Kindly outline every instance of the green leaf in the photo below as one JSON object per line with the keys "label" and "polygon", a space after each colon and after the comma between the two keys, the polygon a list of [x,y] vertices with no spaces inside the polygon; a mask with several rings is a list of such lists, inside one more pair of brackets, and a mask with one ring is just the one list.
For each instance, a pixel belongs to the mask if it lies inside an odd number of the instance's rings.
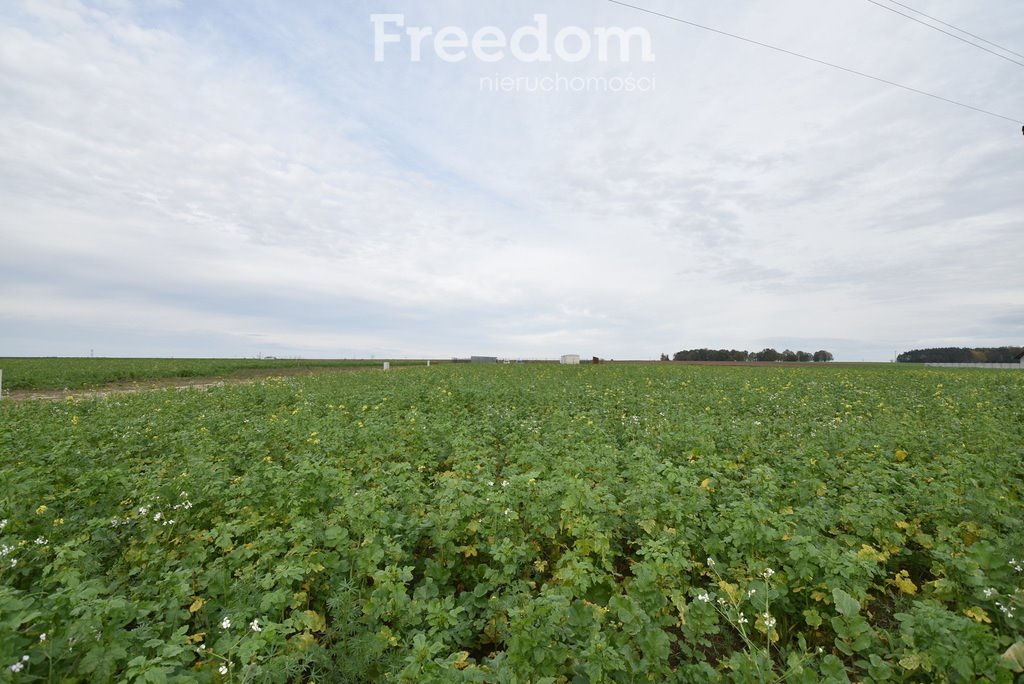
{"label": "green leaf", "polygon": [[857,615],[860,610],[860,604],[855,598],[845,591],[839,588],[835,588],[832,593],[836,609],[839,613],[845,617],[851,617]]}

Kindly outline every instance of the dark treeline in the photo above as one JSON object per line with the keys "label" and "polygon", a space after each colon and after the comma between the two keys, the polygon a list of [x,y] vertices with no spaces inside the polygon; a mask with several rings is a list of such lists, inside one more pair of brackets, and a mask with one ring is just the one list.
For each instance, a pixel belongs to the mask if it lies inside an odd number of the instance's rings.
{"label": "dark treeline", "polygon": [[[822,350],[812,353],[800,351],[785,350],[781,352],[770,348],[757,352],[750,352],[745,350],[705,349],[699,349],[680,351],[674,354],[671,360],[676,361],[748,362],[829,362],[834,360],[832,353]],[[670,360],[666,353],[660,358],[664,361]]]}
{"label": "dark treeline", "polygon": [[904,363],[1015,363],[1015,356],[1023,350],[1019,347],[981,348],[968,348],[950,347],[948,348],[933,348],[908,351],[897,356],[897,361]]}

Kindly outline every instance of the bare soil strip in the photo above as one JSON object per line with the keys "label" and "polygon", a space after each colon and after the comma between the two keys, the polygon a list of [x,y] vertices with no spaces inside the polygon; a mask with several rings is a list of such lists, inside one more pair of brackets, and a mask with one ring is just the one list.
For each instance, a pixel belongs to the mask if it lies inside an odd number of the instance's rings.
{"label": "bare soil strip", "polygon": [[[62,400],[72,397],[76,399],[98,398],[118,394],[127,394],[171,388],[182,389],[205,389],[227,385],[248,384],[271,378],[284,377],[310,376],[331,373],[382,370],[381,365],[376,366],[306,367],[267,369],[245,369],[226,376],[219,376],[196,378],[165,378],[127,382],[110,383],[99,387],[74,390],[15,390],[4,393],[3,400],[21,401],[38,400]],[[418,366],[392,366],[391,370],[399,370]]]}

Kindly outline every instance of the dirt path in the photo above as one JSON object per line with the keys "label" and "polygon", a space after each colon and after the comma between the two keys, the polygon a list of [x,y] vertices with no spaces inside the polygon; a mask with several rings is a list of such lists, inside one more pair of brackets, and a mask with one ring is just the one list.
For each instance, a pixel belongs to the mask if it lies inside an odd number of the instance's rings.
{"label": "dirt path", "polygon": [[[270,378],[285,377],[299,377],[348,372],[382,370],[381,366],[345,366],[343,367],[307,367],[267,369],[245,369],[227,376],[195,378],[167,378],[127,382],[112,383],[98,387],[73,390],[15,390],[4,393],[3,400],[19,401],[40,400],[62,400],[72,397],[76,399],[98,398],[119,394],[128,394],[170,388],[183,389],[206,389],[212,387],[253,383]],[[417,367],[419,366],[392,366],[391,371]]]}

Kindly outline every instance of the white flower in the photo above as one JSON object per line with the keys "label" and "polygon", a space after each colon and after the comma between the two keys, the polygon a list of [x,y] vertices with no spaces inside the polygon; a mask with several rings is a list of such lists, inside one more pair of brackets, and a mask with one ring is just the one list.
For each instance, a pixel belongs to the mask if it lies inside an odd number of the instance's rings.
{"label": "white flower", "polygon": [[748,598],[754,596],[755,592],[756,593],[754,589],[750,589],[749,591],[748,589],[747,596]]}
{"label": "white flower", "polygon": [[18,673],[24,668],[24,664],[21,662],[17,662],[9,666],[9,670],[13,673]]}
{"label": "white flower", "polygon": [[746,624],[749,620],[742,614],[741,613],[737,619],[738,624]]}
{"label": "white flower", "polygon": [[254,632],[261,632],[262,628],[259,623],[258,619],[254,619],[250,624],[250,629]]}
{"label": "white flower", "polygon": [[47,637],[47,635],[46,633],[42,633],[39,637],[39,639],[41,642],[46,641]]}
{"label": "white flower", "polygon": [[230,629],[231,625],[231,622],[229,617],[224,617],[222,621],[221,626],[223,629]]}
{"label": "white flower", "polygon": [[188,495],[187,492],[183,491],[179,494],[180,499],[181,498],[187,498]]}
{"label": "white flower", "polygon": [[994,588],[987,588],[983,590],[983,594],[986,598],[990,598],[998,593]]}
{"label": "white flower", "polygon": [[773,628],[776,624],[776,620],[769,612],[765,612],[762,617],[764,621],[765,626],[769,629]]}
{"label": "white flower", "polygon": [[763,573],[762,576],[766,579],[768,579],[772,577],[775,573],[775,571],[771,568],[766,568]]}
{"label": "white flower", "polygon": [[45,538],[40,536],[40,537],[35,538],[34,543],[38,545],[46,545],[49,541]]}
{"label": "white flower", "polygon": [[487,485],[490,487],[492,487],[494,486],[494,482],[492,481],[488,481]]}
{"label": "white flower", "polygon": [[713,558],[708,556],[707,561],[707,566],[710,568],[714,568],[716,564]]}
{"label": "white flower", "polygon": [[0,521],[0,530],[2,530],[6,527],[8,523],[8,519],[3,519],[1,520]]}
{"label": "white flower", "polygon": [[154,514],[153,518],[154,522],[159,522],[163,517],[161,512],[158,512]]}
{"label": "white flower", "polygon": [[10,567],[13,568],[17,565],[17,559],[12,558],[10,561]]}
{"label": "white flower", "polygon": [[14,550],[15,547],[6,545],[0,545],[0,558],[7,556],[10,552]]}
{"label": "white flower", "polygon": [[144,507],[139,507],[137,512],[141,515],[147,515],[148,511],[148,508]]}
{"label": "white flower", "polygon": [[504,488],[509,486],[509,482],[507,480],[503,480],[501,484],[502,487]]}
{"label": "white flower", "polygon": [[1024,572],[1024,562],[1019,561],[1015,559],[1010,559],[1009,564],[1018,572]]}
{"label": "white flower", "polygon": [[221,675],[227,675],[228,673],[228,667],[225,665],[221,665],[218,670]]}
{"label": "white flower", "polygon": [[711,596],[705,591],[697,596],[697,600],[708,604],[711,600]]}

